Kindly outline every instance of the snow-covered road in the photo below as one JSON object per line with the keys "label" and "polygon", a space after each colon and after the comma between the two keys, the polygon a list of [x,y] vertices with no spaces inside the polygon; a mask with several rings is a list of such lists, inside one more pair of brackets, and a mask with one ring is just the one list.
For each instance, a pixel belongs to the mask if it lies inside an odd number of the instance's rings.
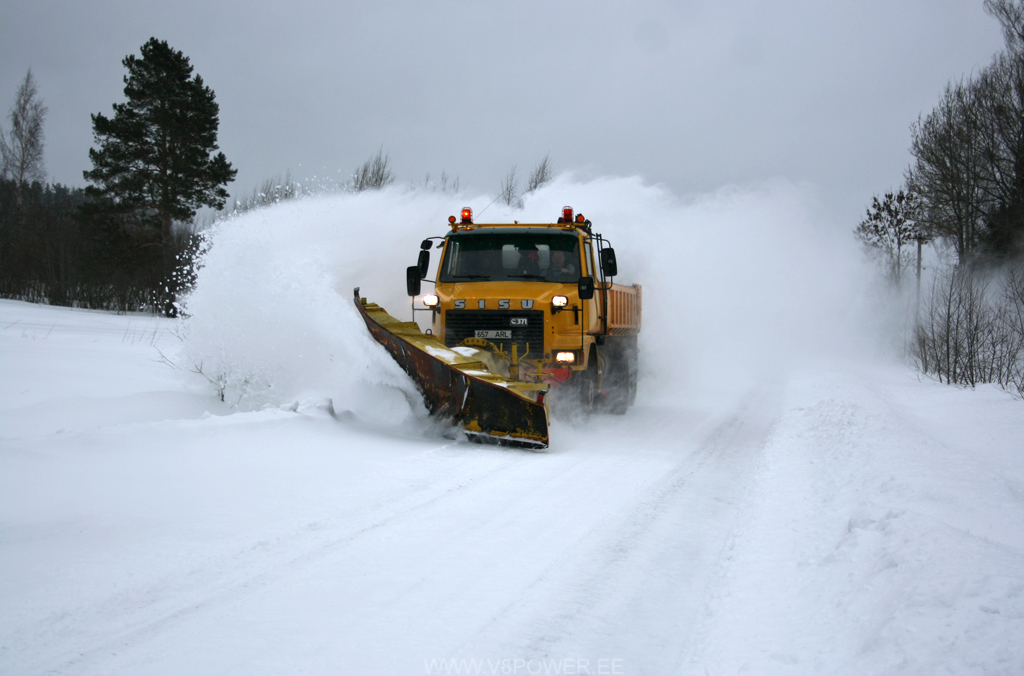
{"label": "snow-covered road", "polygon": [[354,410],[334,411],[323,398],[236,412],[199,385],[188,386],[158,358],[176,345],[171,321],[0,302],[0,672],[15,674],[324,674],[532,673],[703,674],[1023,673],[1024,658],[1024,413],[1020,402],[993,388],[965,391],[919,380],[901,366],[828,365],[768,378],[726,396],[642,397],[625,417],[596,416],[587,423],[554,421],[550,451],[538,453],[447,440],[416,416],[383,423]]}

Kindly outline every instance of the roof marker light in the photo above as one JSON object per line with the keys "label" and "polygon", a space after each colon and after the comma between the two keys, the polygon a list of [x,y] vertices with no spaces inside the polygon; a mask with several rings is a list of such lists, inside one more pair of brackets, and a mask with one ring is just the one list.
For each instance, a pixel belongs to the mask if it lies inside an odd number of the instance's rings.
{"label": "roof marker light", "polygon": [[448,222],[451,224],[455,224],[456,222],[456,218],[453,214],[452,216],[449,216]]}

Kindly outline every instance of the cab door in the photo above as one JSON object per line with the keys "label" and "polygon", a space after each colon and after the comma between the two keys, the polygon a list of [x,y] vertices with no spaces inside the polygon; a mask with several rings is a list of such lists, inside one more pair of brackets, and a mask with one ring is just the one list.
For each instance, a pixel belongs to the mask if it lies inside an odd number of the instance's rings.
{"label": "cab door", "polygon": [[603,298],[604,291],[600,290],[600,286],[597,282],[598,276],[591,240],[587,239],[584,246],[585,267],[585,275],[595,280],[595,292],[593,298],[583,302],[585,309],[585,333],[597,333],[601,331],[602,325],[600,314],[600,309],[604,305],[600,302]]}

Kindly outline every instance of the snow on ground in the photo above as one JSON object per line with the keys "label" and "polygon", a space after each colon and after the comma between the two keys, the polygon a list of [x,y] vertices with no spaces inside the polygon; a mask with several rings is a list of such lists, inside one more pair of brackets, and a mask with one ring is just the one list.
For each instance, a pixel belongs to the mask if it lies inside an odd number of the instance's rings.
{"label": "snow on ground", "polygon": [[989,385],[973,392],[916,380],[900,368],[800,373],[789,381],[783,411],[763,446],[764,465],[743,508],[744,515],[724,554],[719,588],[713,592],[698,651],[690,656],[689,665],[715,664],[719,673],[913,673],[918,674],[1023,673],[1024,655],[1019,637],[1024,634],[1024,423],[1020,402]]}
{"label": "snow on ground", "polygon": [[[721,194],[683,204],[635,181],[575,183],[562,178],[561,191],[533,197],[545,208],[588,198],[611,213],[616,197],[648,207],[654,231],[613,232],[629,216],[623,209],[607,217],[620,262],[643,261],[635,279],[645,284],[644,374],[637,406],[624,415],[552,423],[552,448],[541,453],[484,446],[447,438],[423,414],[407,382],[363,331],[349,308],[352,285],[386,306],[401,302],[401,272],[415,257],[418,241],[453,211],[450,198],[396,193],[285,204],[224,226],[201,275],[188,322],[0,302],[0,674],[542,673],[678,674],[1024,674],[1024,404],[995,388],[957,389],[920,379],[905,367],[854,348],[883,341],[851,328],[859,306],[850,259],[792,246],[819,235],[792,187],[769,187],[755,195]],[[671,229],[708,253],[672,267],[677,253],[655,243]],[[378,213],[388,213],[380,243],[362,229]],[[198,367],[209,377],[224,374],[225,403]],[[742,241],[726,257],[719,240]],[[747,274],[764,282],[748,294]]]}

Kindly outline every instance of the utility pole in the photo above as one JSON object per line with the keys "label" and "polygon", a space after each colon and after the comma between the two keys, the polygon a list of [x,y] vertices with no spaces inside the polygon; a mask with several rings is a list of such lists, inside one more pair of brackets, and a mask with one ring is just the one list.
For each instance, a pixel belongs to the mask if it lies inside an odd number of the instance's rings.
{"label": "utility pole", "polygon": [[921,295],[922,259],[922,248],[926,238],[923,234],[919,233],[915,238],[917,245],[916,274],[915,316],[915,326],[919,320],[919,314]]}

